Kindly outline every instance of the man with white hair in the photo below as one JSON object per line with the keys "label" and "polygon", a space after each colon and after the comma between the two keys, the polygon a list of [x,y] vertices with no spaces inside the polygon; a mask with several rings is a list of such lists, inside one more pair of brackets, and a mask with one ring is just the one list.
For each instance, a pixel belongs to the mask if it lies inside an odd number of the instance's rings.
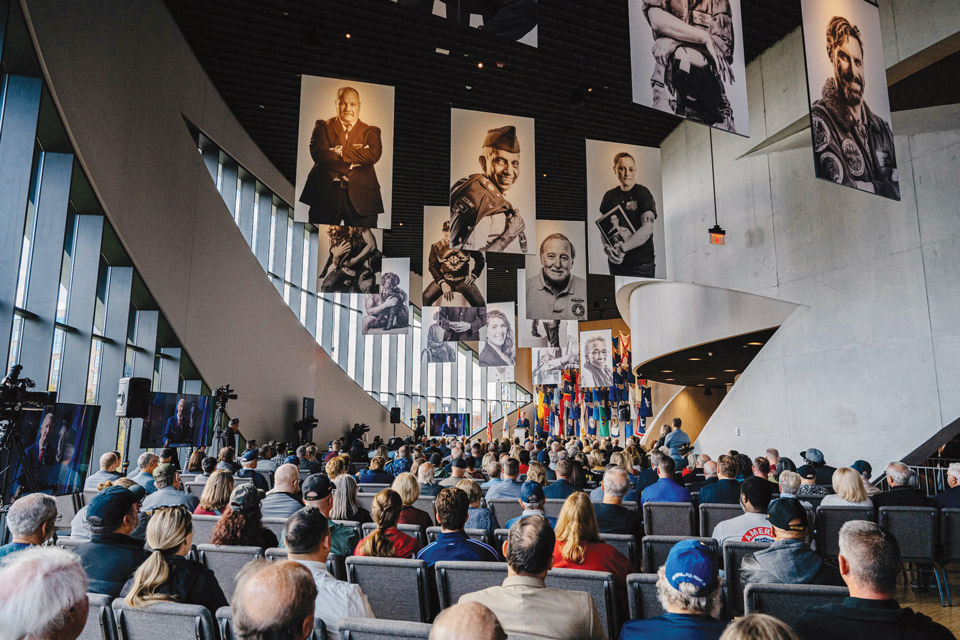
{"label": "man with white hair", "polygon": [[891,462],[886,469],[886,476],[891,490],[875,495],[871,498],[877,508],[888,506],[929,506],[929,502],[924,493],[909,485],[911,472],[908,466],[901,462]]}
{"label": "man with white hair", "polygon": [[436,482],[435,475],[436,466],[429,462],[424,462],[418,468],[417,472],[418,482],[420,486],[420,496],[437,496],[443,488]]}
{"label": "man with white hair", "polygon": [[154,481],[153,472],[159,463],[159,459],[157,455],[151,452],[143,452],[138,459],[138,471],[135,475],[131,476],[131,479],[145,488],[147,495],[157,491]]}
{"label": "man with white hair", "polygon": [[435,620],[430,631],[430,640],[506,640],[507,636],[494,613],[488,607],[476,602],[467,602],[462,604],[457,604],[442,611]]}
{"label": "man with white hair", "polygon": [[702,464],[703,477],[702,481],[693,483],[687,485],[688,490],[692,491],[699,491],[704,487],[718,482],[718,462],[708,459]]}
{"label": "man with white hair", "polygon": [[629,474],[619,467],[612,467],[606,471],[601,480],[601,485],[603,492],[603,503],[593,505],[599,528],[600,533],[627,534],[636,536],[638,541],[643,535],[642,522],[635,509],[629,509],[622,506],[623,498],[631,489]]}
{"label": "man with white hair", "polygon": [[54,535],[56,521],[58,516],[56,505],[54,498],[46,494],[34,493],[22,497],[16,500],[10,508],[7,515],[7,525],[13,537],[11,542],[0,547],[0,559],[9,554],[34,546],[41,546]]}
{"label": "man with white hair", "polygon": [[112,451],[103,454],[100,458],[99,463],[100,470],[87,477],[84,484],[84,490],[96,490],[99,483],[106,481],[113,481],[123,476],[117,470],[120,466],[121,460],[117,452]]}
{"label": "man with white hair", "polygon": [[960,463],[951,463],[947,471],[946,480],[949,488],[936,496],[933,501],[935,506],[939,508],[955,508],[960,507]]}
{"label": "man with white hair", "polygon": [[0,638],[39,640],[43,639],[74,640],[82,632],[88,616],[87,579],[78,556],[68,551],[54,547],[35,547],[18,553],[6,559],[0,567]]}

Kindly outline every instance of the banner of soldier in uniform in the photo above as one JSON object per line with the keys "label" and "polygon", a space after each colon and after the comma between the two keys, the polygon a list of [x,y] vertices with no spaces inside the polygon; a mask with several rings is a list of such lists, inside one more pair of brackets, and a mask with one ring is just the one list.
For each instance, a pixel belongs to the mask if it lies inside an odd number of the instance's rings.
{"label": "banner of soldier in uniform", "polygon": [[295,221],[326,225],[341,225],[372,228],[391,228],[393,172],[394,103],[394,87],[340,79],[303,75],[301,79],[301,91],[294,215]]}
{"label": "banner of soldier in uniform", "polygon": [[410,258],[383,258],[381,281],[379,293],[365,295],[362,322],[362,335],[407,334],[411,325],[409,297],[410,287]]}
{"label": "banner of soldier in uniform", "polygon": [[486,304],[486,261],[483,252],[478,251],[453,249],[450,245],[450,225],[449,208],[442,206],[429,206],[424,208],[423,235],[423,306],[483,308]]}
{"label": "banner of soldier in uniform", "polygon": [[896,200],[900,200],[900,192],[880,27],[879,8],[867,0],[801,0],[803,31],[815,169],[818,178]]}
{"label": "banner of soldier in uniform", "polygon": [[584,321],[587,315],[586,270],[587,257],[585,253],[584,222],[580,221],[538,220],[535,255],[527,256],[525,270],[525,311],[527,318],[545,321],[567,320]]}
{"label": "banner of soldier in uniform", "polygon": [[514,378],[514,369],[516,362],[516,354],[517,344],[514,317],[515,306],[513,302],[489,303],[486,308],[486,327],[484,333],[484,341],[479,344],[479,366],[488,369],[487,376],[488,382],[512,382]]}
{"label": "banner of soldier in uniform", "polygon": [[534,47],[538,47],[538,0],[486,0],[482,3],[471,0],[392,0],[401,6],[418,11],[423,14],[430,14],[471,27],[477,28],[505,39],[512,40]]}
{"label": "banner of soldier in uniform", "polygon": [[[749,137],[749,124],[741,7],[741,0],[697,0],[693,2],[675,2],[664,0],[629,0],[629,13],[633,102],[677,115],[704,124]],[[689,38],[679,38],[678,33],[692,34]]]}
{"label": "banner of soldier in uniform", "polygon": [[665,277],[665,261],[664,222],[662,216],[662,198],[660,150],[656,148],[591,140],[586,140],[587,194],[587,234],[589,254],[589,272],[593,274],[638,277]]}
{"label": "banner of soldier in uniform", "polygon": [[318,226],[318,291],[322,293],[362,293],[373,294],[378,292],[382,262],[382,230],[366,228],[341,226]]}
{"label": "banner of soldier in uniform", "polygon": [[447,329],[444,329],[441,311],[445,309],[441,307],[422,307],[421,360],[425,364],[436,363],[449,363],[456,362],[457,352],[457,343],[447,339],[449,335]]}
{"label": "banner of soldier in uniform", "polygon": [[534,134],[534,119],[475,111],[451,109],[451,164],[450,219],[450,245],[455,248],[479,251],[526,254],[536,253],[533,241],[536,236],[536,180]]}

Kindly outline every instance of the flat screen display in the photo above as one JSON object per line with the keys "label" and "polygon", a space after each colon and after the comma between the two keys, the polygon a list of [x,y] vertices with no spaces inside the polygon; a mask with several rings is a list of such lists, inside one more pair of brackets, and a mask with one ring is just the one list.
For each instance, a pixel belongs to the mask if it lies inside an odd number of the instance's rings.
{"label": "flat screen display", "polygon": [[466,413],[430,413],[430,437],[470,435],[470,415]]}
{"label": "flat screen display", "polygon": [[153,392],[151,394],[147,418],[144,419],[140,445],[141,448],[155,448],[167,446],[196,447],[208,445],[211,439],[215,405],[213,396]]}

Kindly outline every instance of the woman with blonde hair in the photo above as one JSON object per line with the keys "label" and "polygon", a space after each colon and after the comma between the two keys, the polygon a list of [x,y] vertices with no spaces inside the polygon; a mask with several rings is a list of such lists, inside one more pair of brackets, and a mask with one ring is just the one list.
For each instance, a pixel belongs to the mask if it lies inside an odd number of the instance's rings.
{"label": "woman with blonde hair", "polygon": [[324,467],[326,474],[331,481],[335,480],[338,475],[345,473],[347,467],[342,457],[338,456],[333,458],[332,458],[326,463]]}
{"label": "woman with blonde hair", "polygon": [[231,494],[234,488],[234,476],[225,470],[216,470],[205,483],[199,504],[192,513],[199,515],[221,515],[229,503]]}
{"label": "woman with blonde hair", "polygon": [[416,539],[398,530],[397,525],[404,504],[399,493],[390,489],[384,489],[375,496],[372,505],[372,517],[377,526],[376,530],[358,543],[354,551],[354,555],[365,556],[406,558],[413,558],[419,549],[419,545]]}
{"label": "woman with blonde hair", "polygon": [[358,490],[357,481],[350,475],[345,473],[339,475],[334,481],[336,488],[333,494],[333,502],[329,517],[334,520],[355,521],[361,524],[373,522],[371,515],[368,511],[359,505],[357,500]]}
{"label": "woman with blonde hair", "polygon": [[593,449],[588,455],[587,459],[591,470],[595,472],[602,473],[605,469],[603,455],[599,449]]}
{"label": "woman with blonde hair", "polygon": [[154,550],[127,581],[120,594],[131,607],[146,607],[158,602],[172,602],[205,606],[213,615],[219,607],[229,604],[213,572],[202,564],[185,557],[190,550],[193,540],[192,517],[184,506],[158,508],[154,510],[147,526],[146,538],[148,546]]}
{"label": "woman with blonde hair", "polygon": [[365,483],[392,484],[394,477],[383,470],[386,465],[389,458],[378,455],[371,459],[367,469],[362,469],[358,474],[358,483],[365,484]]}
{"label": "woman with blonde hair", "polygon": [[429,514],[424,511],[413,506],[420,494],[420,486],[416,476],[409,472],[404,472],[397,476],[390,488],[399,495],[402,501],[402,510],[399,517],[399,524],[415,524],[421,526],[424,530],[433,525],[433,520]]}
{"label": "woman with blonde hair", "polygon": [[539,462],[534,461],[529,463],[526,480],[535,482],[541,485],[541,487],[545,487],[547,483],[546,470],[543,464]]}
{"label": "woman with blonde hair", "polygon": [[832,484],[835,495],[828,495],[823,498],[821,505],[826,506],[873,506],[873,502],[867,497],[860,475],[856,470],[848,467],[842,467],[835,470],[832,477]]}
{"label": "woman with blonde hair", "polygon": [[736,619],[729,624],[721,635],[719,640],[799,640],[799,638],[791,628],[783,622],[767,614],[753,613]]}

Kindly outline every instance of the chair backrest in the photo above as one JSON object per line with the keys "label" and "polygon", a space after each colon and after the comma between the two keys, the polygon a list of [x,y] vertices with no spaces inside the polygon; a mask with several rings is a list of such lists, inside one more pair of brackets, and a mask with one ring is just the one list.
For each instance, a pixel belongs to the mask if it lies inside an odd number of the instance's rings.
{"label": "chair backrest", "polygon": [[263,526],[273,532],[279,541],[283,539],[283,534],[286,522],[286,518],[268,517],[270,518],[262,518],[262,522]]}
{"label": "chair backrest", "polygon": [[726,598],[728,618],[732,618],[743,614],[743,587],[740,578],[740,567],[743,557],[770,546],[770,543],[762,542],[746,542],[730,540],[725,542],[722,549],[725,580],[724,587]]}
{"label": "chair backrest", "polygon": [[55,524],[55,530],[71,531],[71,522],[82,505],[80,504],[81,500],[80,493],[66,495],[54,496],[57,510],[57,518]]}
{"label": "chair backrest", "polygon": [[[215,619],[219,632],[221,640],[239,640],[239,636],[236,632],[233,626],[232,615],[232,610],[230,606],[219,607],[215,614]],[[326,626],[323,620],[318,617],[314,617],[314,630],[308,640],[326,640]]]}
{"label": "chair backrest", "polygon": [[186,493],[200,497],[201,496],[206,485],[206,483],[202,482],[190,482],[184,484],[184,489]]}
{"label": "chair backrest", "polygon": [[[376,493],[361,493],[363,492],[357,494],[357,504],[368,512],[372,513],[372,504]],[[357,485],[360,486],[365,486],[363,485]]]}
{"label": "chair backrest", "polygon": [[239,477],[234,474],[234,483],[235,487],[242,484],[249,483],[253,483],[252,477]]}
{"label": "chair backrest", "polygon": [[[328,572],[338,580],[346,581],[345,559],[341,556],[329,554],[326,561],[326,568]],[[265,558],[269,561],[287,560],[288,556],[287,548],[271,548],[264,551]]]}
{"label": "chair backrest", "polygon": [[201,544],[197,546],[200,556],[200,561],[213,571],[228,601],[232,598],[236,583],[236,577],[240,570],[250,561],[263,556],[263,548],[251,546],[220,546],[209,544]]}
{"label": "chair backrest", "polygon": [[939,559],[941,563],[948,564],[960,561],[960,508],[948,508],[940,510],[939,540],[941,547],[941,554]]}
{"label": "chair backrest", "polygon": [[390,488],[391,484],[371,483],[358,483],[358,492],[362,494],[375,494],[384,489]]}
{"label": "chair backrest", "polygon": [[84,543],[90,541],[85,539],[73,538],[69,536],[58,536],[56,543],[56,546],[63,548],[70,548],[78,546]]}
{"label": "chair backrest", "polygon": [[191,473],[181,472],[180,475],[181,484],[189,482],[194,482],[198,474],[196,473]]}
{"label": "chair backrest", "polygon": [[623,555],[628,558],[636,571],[640,571],[640,563],[641,557],[638,551],[638,545],[635,536],[630,534],[623,534],[601,533],[600,536],[605,543],[613,547]]}
{"label": "chair backrest", "polygon": [[875,521],[874,509],[870,506],[863,507],[853,506],[818,506],[816,512],[816,525],[817,529],[816,538],[818,553],[825,558],[835,558],[839,552],[839,531],[843,524],[851,520],[862,520]]}
{"label": "chair backrest", "polygon": [[545,516],[558,518],[563,505],[566,501],[566,499],[556,499],[550,498],[545,500],[544,510]]}
{"label": "chair backrest", "polygon": [[752,583],[746,585],[744,592],[744,609],[746,614],[755,613],[765,613],[777,618],[792,628],[800,614],[809,608],[841,601],[849,595],[848,588],[841,586],[831,586],[796,584],[782,584]]}
{"label": "chair backrest", "polygon": [[[366,596],[376,617],[381,618],[419,622],[427,622],[432,619],[430,591],[430,579],[427,565],[424,560],[352,556],[346,559],[346,568],[348,581],[359,585]],[[405,585],[401,590],[397,585]],[[417,588],[410,588],[415,584]]]}
{"label": "chair backrest", "polygon": [[95,489],[87,489],[82,492],[82,506],[87,506],[90,502],[99,492]]}
{"label": "chair backrest", "polygon": [[656,573],[665,562],[670,551],[675,544],[683,540],[692,539],[699,540],[711,548],[719,567],[720,551],[717,539],[706,537],[678,536],[645,536],[641,541],[643,573]]}
{"label": "chair backrest", "polygon": [[889,506],[880,508],[878,512],[878,524],[886,528],[898,540],[902,562],[933,563],[937,555],[938,526],[938,513],[936,507]]}
{"label": "chair backrest", "polygon": [[461,596],[493,586],[499,586],[507,576],[507,564],[502,562],[439,561],[434,566],[438,594],[441,610],[457,604]]}
{"label": "chair backrest", "polygon": [[[426,532],[423,528],[415,524],[397,524],[397,529],[402,532],[412,537],[416,538],[421,548],[425,547],[428,543]],[[377,527],[375,523],[364,523],[362,526],[362,536],[365,537],[375,531]]]}
{"label": "chair backrest", "polygon": [[79,640],[116,640],[116,624],[112,607],[112,599],[109,595],[88,593],[89,609],[88,617],[82,632],[78,637]]}
{"label": "chair backrest", "polygon": [[738,504],[707,503],[699,505],[699,531],[702,536],[711,536],[717,524],[744,514],[743,508]]}
{"label": "chair backrest", "polygon": [[[465,528],[464,531],[469,538],[483,542],[493,547],[494,543],[490,531],[486,529],[481,529]],[[435,542],[443,527],[436,526],[427,528],[426,533],[428,543]]]}
{"label": "chair backrest", "polygon": [[664,611],[657,597],[657,589],[656,585],[658,578],[658,573],[635,573],[627,576],[627,590],[630,619],[649,619],[662,615]]}
{"label": "chair backrest", "polygon": [[694,508],[692,503],[682,502],[654,502],[644,504],[643,510],[644,528],[646,535],[669,536],[696,536],[696,525]]}
{"label": "chair backrest", "polygon": [[545,581],[546,587],[562,589],[572,591],[581,591],[589,593],[592,597],[596,606],[607,637],[613,638],[618,636],[620,623],[617,611],[614,579],[612,574],[607,572],[591,571],[575,569],[554,569],[549,571]]}
{"label": "chair backrest", "polygon": [[273,489],[273,471],[266,469],[260,469],[258,468],[253,470],[261,475],[262,475],[267,482],[269,489]]}
{"label": "chair backrest", "polygon": [[491,500],[487,500],[488,507],[498,523],[504,526],[506,522],[522,514],[523,508],[517,499],[495,498]]}
{"label": "chair backrest", "polygon": [[418,622],[405,622],[393,620],[385,620],[354,618],[346,618],[339,621],[340,640],[416,640],[429,638],[432,625]]}
{"label": "chair backrest", "polygon": [[493,544],[494,548],[499,550],[502,549],[503,543],[508,540],[509,533],[509,529],[496,529],[494,532],[494,536],[495,544]]}
{"label": "chair backrest", "polygon": [[413,504],[414,507],[427,513],[430,517],[434,525],[438,524],[436,517],[434,501],[436,496],[419,496]]}
{"label": "chair backrest", "polygon": [[164,602],[141,608],[128,607],[122,598],[113,600],[112,606],[119,635],[124,640],[154,640],[160,635],[167,638],[196,638],[196,640],[219,640],[219,636],[213,616],[207,608],[201,605],[194,605]]}
{"label": "chair backrest", "polygon": [[809,502],[815,510],[816,508],[820,506],[822,501],[825,496],[821,495],[802,495],[797,498],[803,502]]}
{"label": "chair backrest", "polygon": [[221,516],[213,515],[198,515],[196,514],[192,516],[193,536],[193,544],[197,545],[210,543],[214,529]]}

